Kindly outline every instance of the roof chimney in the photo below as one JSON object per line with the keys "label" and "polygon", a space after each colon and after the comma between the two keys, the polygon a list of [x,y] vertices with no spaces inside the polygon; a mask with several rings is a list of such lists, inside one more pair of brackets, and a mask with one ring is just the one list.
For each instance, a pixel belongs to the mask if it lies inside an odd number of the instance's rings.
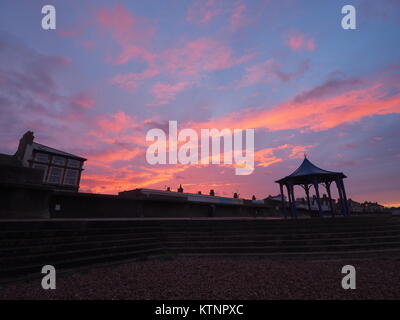
{"label": "roof chimney", "polygon": [[34,139],[34,135],[33,131],[27,131],[22,137],[19,142],[19,144],[17,152],[16,151],[15,156],[20,160],[22,160],[24,156],[26,147],[27,145],[31,145],[33,143]]}

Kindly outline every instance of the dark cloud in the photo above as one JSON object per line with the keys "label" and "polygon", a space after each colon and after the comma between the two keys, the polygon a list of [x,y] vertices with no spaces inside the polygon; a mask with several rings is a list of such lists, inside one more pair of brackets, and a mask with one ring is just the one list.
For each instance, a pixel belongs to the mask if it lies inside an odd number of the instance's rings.
{"label": "dark cloud", "polygon": [[46,55],[38,52],[28,47],[16,37],[4,32],[0,32],[0,89],[0,126],[7,129],[1,137],[2,147],[6,152],[10,152],[9,141],[18,141],[19,137],[27,130],[32,130],[40,133],[41,138],[46,138],[53,142],[56,138],[54,132],[61,132],[65,135],[76,127],[71,125],[71,119],[81,121],[87,121],[83,112],[91,101],[86,94],[67,95],[63,94],[69,90],[63,80],[63,74],[71,64],[70,60],[66,57]]}
{"label": "dark cloud", "polygon": [[358,78],[351,78],[347,79],[333,79],[329,80],[323,84],[298,95],[292,100],[296,103],[302,103],[311,100],[323,98],[339,94],[344,91],[349,90],[353,90],[359,86],[365,83],[365,80]]}

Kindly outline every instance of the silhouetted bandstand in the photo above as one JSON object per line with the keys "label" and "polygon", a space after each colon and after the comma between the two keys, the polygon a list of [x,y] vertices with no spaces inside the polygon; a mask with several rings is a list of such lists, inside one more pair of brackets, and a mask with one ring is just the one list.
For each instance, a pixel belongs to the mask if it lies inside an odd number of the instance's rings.
{"label": "silhouetted bandstand", "polygon": [[331,185],[333,181],[336,184],[341,204],[342,214],[345,216],[349,215],[347,200],[343,179],[347,177],[341,172],[334,172],[325,170],[318,167],[311,163],[305,156],[301,165],[291,174],[274,182],[279,183],[282,200],[282,206],[283,212],[286,218],[286,210],[284,192],[284,186],[286,187],[288,195],[289,205],[292,217],[297,217],[297,212],[294,193],[294,186],[299,185],[304,189],[307,197],[307,203],[309,211],[311,212],[310,199],[310,188],[313,186],[315,190],[316,198],[320,217],[323,217],[323,212],[320,198],[319,185],[322,184],[326,189],[328,195],[330,208],[333,217],[335,214],[335,207],[332,202],[331,191]]}

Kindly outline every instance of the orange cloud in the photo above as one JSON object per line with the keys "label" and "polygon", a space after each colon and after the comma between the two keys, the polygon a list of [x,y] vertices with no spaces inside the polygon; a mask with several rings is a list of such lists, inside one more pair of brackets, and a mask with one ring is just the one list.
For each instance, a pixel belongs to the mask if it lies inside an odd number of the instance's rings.
{"label": "orange cloud", "polygon": [[173,167],[154,168],[142,167],[138,167],[138,170],[135,170],[130,167],[125,167],[116,169],[110,168],[109,169],[106,174],[86,174],[82,176],[81,189],[85,192],[94,192],[115,194],[121,191],[137,188],[153,187],[160,188],[160,184],[167,181],[171,181],[177,173],[187,170],[188,166],[182,166],[178,165]]}
{"label": "orange cloud", "polygon": [[295,146],[293,147],[289,156],[289,158],[303,158],[303,157],[306,153],[310,149],[315,147],[315,145],[306,145],[302,146],[298,145],[300,146]]}
{"label": "orange cloud", "polygon": [[268,167],[274,164],[282,162],[284,159],[275,155],[275,151],[280,151],[282,150],[290,152],[288,156],[290,158],[303,158],[304,152],[314,147],[314,145],[298,145],[294,146],[289,144],[285,144],[276,147],[272,147],[259,150],[255,152],[255,161],[257,166],[262,167]]}
{"label": "orange cloud", "polygon": [[118,161],[124,161],[131,160],[140,155],[144,153],[143,149],[135,148],[131,150],[129,149],[114,150],[110,149],[100,153],[89,154],[90,159],[96,161],[104,162],[106,163]]}
{"label": "orange cloud", "polygon": [[368,116],[395,113],[400,113],[400,93],[390,95],[390,83],[386,83],[383,78],[382,81],[371,84],[369,86],[359,89],[349,90],[342,93],[326,97],[326,92],[321,96],[316,95],[300,99],[300,95],[288,101],[270,108],[264,107],[253,108],[241,113],[232,113],[223,117],[211,119],[206,123],[196,124],[192,124],[200,127],[223,128],[261,128],[275,131],[280,130],[310,130],[317,131],[324,130],[338,126],[345,123],[352,123]]}
{"label": "orange cloud", "polygon": [[100,116],[97,121],[98,126],[99,126],[102,131],[111,132],[120,132],[125,130],[129,128],[133,128],[137,126],[137,122],[135,118],[126,114],[125,112],[118,112],[114,114],[109,114]]}

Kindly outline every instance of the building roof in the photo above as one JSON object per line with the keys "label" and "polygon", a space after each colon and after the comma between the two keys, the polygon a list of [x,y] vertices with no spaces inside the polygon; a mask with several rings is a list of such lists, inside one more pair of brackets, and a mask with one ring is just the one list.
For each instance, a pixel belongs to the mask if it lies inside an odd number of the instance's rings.
{"label": "building roof", "polygon": [[34,150],[38,150],[54,154],[56,154],[60,155],[77,159],[85,161],[88,160],[84,158],[79,156],[56,149],[50,147],[34,142],[33,141],[32,146]]}
{"label": "building roof", "polygon": [[345,178],[346,176],[341,172],[335,172],[322,169],[316,166],[312,163],[305,157],[301,165],[291,174],[275,182],[280,183],[284,183],[290,181],[303,181],[310,182],[312,178],[316,177],[323,178],[331,179],[336,177]]}

